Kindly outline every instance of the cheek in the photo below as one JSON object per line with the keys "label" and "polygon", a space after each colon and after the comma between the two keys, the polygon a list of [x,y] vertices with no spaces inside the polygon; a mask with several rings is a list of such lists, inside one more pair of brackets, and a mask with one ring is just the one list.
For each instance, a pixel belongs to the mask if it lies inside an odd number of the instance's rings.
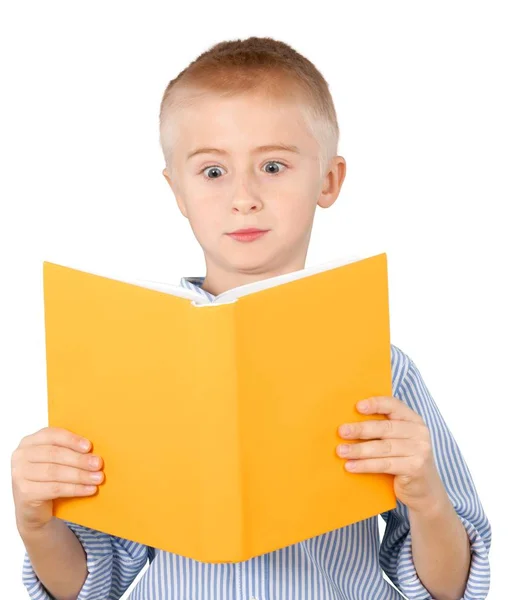
{"label": "cheek", "polygon": [[210,200],[188,204],[189,219],[195,233],[203,239],[211,238],[223,232],[224,227],[222,223],[221,214],[221,210],[216,202]]}
{"label": "cheek", "polygon": [[302,230],[308,228],[313,218],[315,208],[315,204],[308,198],[302,198],[295,196],[285,198],[274,204],[273,209],[273,213],[277,221],[280,228],[286,230]]}

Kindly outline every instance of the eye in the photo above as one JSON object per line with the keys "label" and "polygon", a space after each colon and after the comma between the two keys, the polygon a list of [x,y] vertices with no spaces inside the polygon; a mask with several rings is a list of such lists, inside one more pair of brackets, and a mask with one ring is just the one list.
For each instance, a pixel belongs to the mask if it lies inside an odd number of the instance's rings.
{"label": "eye", "polygon": [[[201,173],[205,172],[206,170],[210,169],[209,173],[210,172],[218,171],[221,168],[213,164],[213,166],[208,166],[203,169],[202,169]],[[207,177],[206,175],[206,179],[211,180],[219,178],[220,177],[216,175],[213,177]]]}
{"label": "eye", "polygon": [[[210,165],[205,167],[199,173],[203,173],[209,170],[209,173],[213,173],[216,172],[217,174],[221,167],[214,165]],[[272,160],[265,163],[265,165],[281,165],[286,168],[288,167],[280,161],[276,161]],[[206,175],[206,179],[210,181],[216,179],[220,178],[221,172],[220,175],[216,174],[212,177]],[[276,176],[280,174],[280,170],[276,171],[268,171],[264,169],[265,173],[270,174]]]}
{"label": "eye", "polygon": [[[286,169],[286,165],[283,163],[279,161],[270,161],[264,164],[269,165],[274,165],[278,164],[284,166]],[[265,172],[277,175],[280,174],[280,171],[274,172],[270,172],[266,170],[265,170]]]}

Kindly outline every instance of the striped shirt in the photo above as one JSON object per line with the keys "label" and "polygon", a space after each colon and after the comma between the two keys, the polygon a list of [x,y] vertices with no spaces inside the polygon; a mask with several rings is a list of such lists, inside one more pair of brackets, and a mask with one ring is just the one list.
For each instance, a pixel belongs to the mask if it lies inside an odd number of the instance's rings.
{"label": "striped shirt", "polygon": [[[82,543],[87,559],[88,575],[77,600],[118,600],[149,561],[148,567],[129,596],[130,600],[394,600],[402,598],[401,592],[409,599],[423,600],[432,598],[419,579],[412,558],[410,526],[407,507],[398,500],[396,508],[381,514],[386,526],[381,540],[376,516],[275,551],[238,563],[205,563],[103,533],[65,521]],[[457,445],[416,366],[409,356],[392,344],[391,349],[392,379],[392,394],[422,416],[430,431],[436,464],[451,501],[468,534],[471,544],[471,566],[463,600],[481,600],[487,597],[490,580],[489,552],[491,544],[491,526],[483,509],[468,468]],[[23,582],[32,600],[53,600],[35,574],[27,554],[24,555]],[[215,297],[201,288],[204,277],[181,278],[181,285],[199,292],[210,302]],[[395,588],[383,577],[383,570],[393,583]]]}

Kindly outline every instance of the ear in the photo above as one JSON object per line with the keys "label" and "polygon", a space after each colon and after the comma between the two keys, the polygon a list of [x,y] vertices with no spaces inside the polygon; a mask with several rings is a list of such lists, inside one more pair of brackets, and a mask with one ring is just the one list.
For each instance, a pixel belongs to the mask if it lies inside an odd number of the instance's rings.
{"label": "ear", "polygon": [[317,203],[321,208],[328,208],[336,201],[346,174],[346,163],[344,158],[340,156],[336,156],[331,160],[329,168],[325,176],[323,181],[321,193]]}
{"label": "ear", "polygon": [[168,183],[174,194],[179,209],[181,213],[184,217],[188,218],[186,210],[184,201],[182,199],[177,186],[175,182],[170,177],[170,175],[166,167],[162,170],[162,173]]}

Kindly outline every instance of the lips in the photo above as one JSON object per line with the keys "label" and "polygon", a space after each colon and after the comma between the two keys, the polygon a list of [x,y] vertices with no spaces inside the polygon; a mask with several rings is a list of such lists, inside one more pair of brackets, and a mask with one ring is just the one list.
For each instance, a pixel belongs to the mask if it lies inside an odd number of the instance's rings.
{"label": "lips", "polygon": [[256,228],[247,228],[243,229],[240,229],[226,235],[237,241],[246,242],[250,242],[260,238],[268,232],[268,230],[263,230]]}

